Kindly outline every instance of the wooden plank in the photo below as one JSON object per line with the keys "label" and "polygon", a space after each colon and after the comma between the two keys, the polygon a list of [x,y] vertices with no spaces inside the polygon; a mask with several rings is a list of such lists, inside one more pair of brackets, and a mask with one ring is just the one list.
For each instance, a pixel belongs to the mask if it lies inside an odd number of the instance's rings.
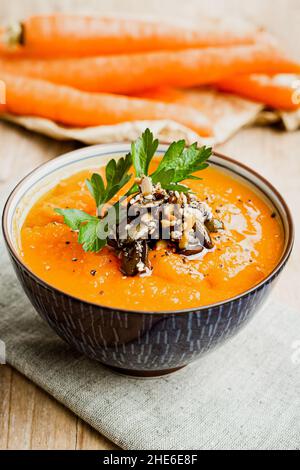
{"label": "wooden plank", "polygon": [[24,385],[26,379],[19,374],[14,372],[12,375],[10,401],[9,426],[8,432],[7,449],[19,449],[25,450],[31,448],[32,421],[33,417],[35,399],[35,395],[37,388],[32,384],[28,382]]}
{"label": "wooden plank", "polygon": [[119,448],[112,443],[103,436],[101,436],[93,429],[88,425],[82,421],[78,419],[77,430],[77,435],[76,450],[118,450]]}
{"label": "wooden plank", "polygon": [[77,437],[76,420],[77,421],[72,412],[54,400],[47,394],[39,388],[35,387],[35,397],[32,421],[31,437],[30,448],[36,450],[42,450],[46,449],[53,450],[60,450],[75,449]]}
{"label": "wooden plank", "polygon": [[8,366],[0,365],[0,418],[0,449],[7,449],[8,443],[8,438],[10,422],[9,423],[11,400],[11,396],[12,384],[11,386],[12,378],[12,369]]}

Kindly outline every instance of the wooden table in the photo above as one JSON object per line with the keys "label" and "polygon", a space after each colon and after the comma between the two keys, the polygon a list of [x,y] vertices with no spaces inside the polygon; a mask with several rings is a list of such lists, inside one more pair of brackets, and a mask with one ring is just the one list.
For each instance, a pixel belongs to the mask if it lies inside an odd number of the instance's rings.
{"label": "wooden table", "polygon": [[[0,365],[0,449],[114,449],[115,446],[97,433],[57,402],[10,367]],[[299,41],[300,7],[299,0],[253,0],[249,3],[238,0],[191,0],[183,3],[175,0],[112,0],[108,2],[100,0],[12,0],[8,2],[0,0],[0,20],[21,18],[32,13],[58,10],[65,11],[90,11],[94,12],[113,11],[129,11],[160,14],[162,12],[196,17],[206,13],[244,15],[266,26],[280,37],[283,44],[290,50],[298,54]],[[290,205],[296,220],[296,228],[300,229],[299,207],[300,201],[300,132],[288,134],[268,129],[253,128],[242,131],[227,143],[219,147],[222,151],[250,165],[268,178],[283,194]],[[11,125],[0,123],[0,191],[7,191],[24,175],[39,164],[79,145],[74,143],[60,143],[26,131]],[[300,309],[300,291],[299,287],[300,269],[299,265],[300,253],[300,245],[297,238],[295,250],[290,263],[279,282],[273,296],[294,308]]]}

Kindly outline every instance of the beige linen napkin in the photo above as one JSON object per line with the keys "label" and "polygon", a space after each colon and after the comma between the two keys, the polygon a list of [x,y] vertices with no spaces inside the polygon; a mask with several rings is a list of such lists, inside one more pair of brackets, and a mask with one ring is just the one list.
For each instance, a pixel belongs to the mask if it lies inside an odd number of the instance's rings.
{"label": "beige linen napkin", "polygon": [[38,317],[23,292],[13,272],[1,238],[0,247],[0,339],[6,345],[6,361],[58,400],[108,438],[124,449],[169,450],[234,449],[300,449],[300,312],[291,311],[284,306],[271,303],[235,338],[221,348],[179,372],[166,377],[148,380],[134,379],[118,375],[74,351],[54,334],[47,324]]}

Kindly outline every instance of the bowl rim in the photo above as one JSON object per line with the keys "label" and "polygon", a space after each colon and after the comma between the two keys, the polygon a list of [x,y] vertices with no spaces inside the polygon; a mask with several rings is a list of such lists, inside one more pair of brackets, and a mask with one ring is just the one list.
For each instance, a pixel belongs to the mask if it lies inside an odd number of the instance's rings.
{"label": "bowl rim", "polygon": [[[213,155],[225,161],[225,169],[232,171],[226,164],[230,163],[239,167],[262,182],[279,201],[283,208],[289,229],[288,240],[287,238],[285,249],[279,261],[269,275],[260,282],[249,289],[235,296],[223,301],[197,307],[183,309],[154,311],[148,310],[132,310],[121,308],[108,306],[88,301],[70,294],[48,283],[32,271],[23,261],[21,257],[13,245],[8,227],[8,212],[15,195],[25,182],[41,169],[48,166],[61,159],[70,158],[70,164],[72,164],[72,157],[84,150],[87,152],[94,150],[107,148],[113,150],[130,144],[123,142],[110,144],[98,144],[73,150],[60,155],[54,159],[49,160],[39,165],[22,178],[11,191],[5,203],[2,215],[2,231],[6,245],[10,254],[14,259],[16,263],[21,265],[23,269],[37,282],[47,288],[61,295],[66,296],[75,301],[104,310],[112,312],[122,312],[134,315],[148,314],[155,315],[175,315],[195,313],[224,306],[233,302],[241,300],[270,282],[281,270],[284,267],[290,256],[293,248],[295,237],[295,228],[292,215],[288,205],[283,197],[277,189],[264,177],[252,168],[237,160],[217,151],[213,151]],[[162,143],[157,150],[165,151],[169,146]],[[248,180],[263,193],[265,192],[252,181]],[[270,195],[265,194],[268,200],[273,202]],[[244,175],[240,175],[242,178],[247,179]],[[124,153],[121,149],[119,153]]]}

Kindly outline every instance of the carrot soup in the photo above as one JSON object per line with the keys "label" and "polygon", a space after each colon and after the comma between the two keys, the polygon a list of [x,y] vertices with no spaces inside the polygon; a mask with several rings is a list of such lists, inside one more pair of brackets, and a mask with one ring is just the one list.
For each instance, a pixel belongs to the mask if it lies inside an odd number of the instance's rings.
{"label": "carrot soup", "polygon": [[[155,184],[141,175],[134,181],[142,187],[141,192],[149,201],[158,200],[157,190],[162,198],[179,197],[181,206],[190,208],[201,202],[204,232],[200,227],[203,244],[194,251],[185,247],[183,240],[186,232],[177,239],[174,230],[170,240],[161,240],[147,245],[147,259],[141,254],[134,271],[122,264],[120,253],[111,242],[94,251],[78,242],[81,235],[65,223],[64,214],[56,212],[56,207],[66,211],[70,208],[87,213],[94,218],[97,211],[97,204],[90,187],[86,186],[86,180],[92,178],[92,170],[82,171],[63,180],[53,189],[36,202],[29,212],[21,231],[21,254],[26,265],[44,281],[60,290],[78,298],[97,304],[121,309],[151,311],[165,311],[194,308],[216,303],[236,296],[255,286],[268,276],[276,266],[282,254],[284,241],[283,228],[279,216],[260,193],[242,179],[233,177],[228,171],[213,164],[207,168],[194,172],[188,184],[193,194],[161,188],[161,183]],[[130,188],[132,180],[124,180],[124,184],[113,200]],[[155,173],[161,162],[155,156],[148,170]],[[125,262],[132,251],[126,244]],[[95,170],[104,178],[105,172],[103,168]],[[153,186],[146,195],[145,188],[149,184]],[[163,225],[173,225],[168,218]],[[185,222],[182,226],[186,230],[189,223]],[[151,192],[156,191],[156,197],[152,196]],[[218,224],[212,227],[212,221]]]}

